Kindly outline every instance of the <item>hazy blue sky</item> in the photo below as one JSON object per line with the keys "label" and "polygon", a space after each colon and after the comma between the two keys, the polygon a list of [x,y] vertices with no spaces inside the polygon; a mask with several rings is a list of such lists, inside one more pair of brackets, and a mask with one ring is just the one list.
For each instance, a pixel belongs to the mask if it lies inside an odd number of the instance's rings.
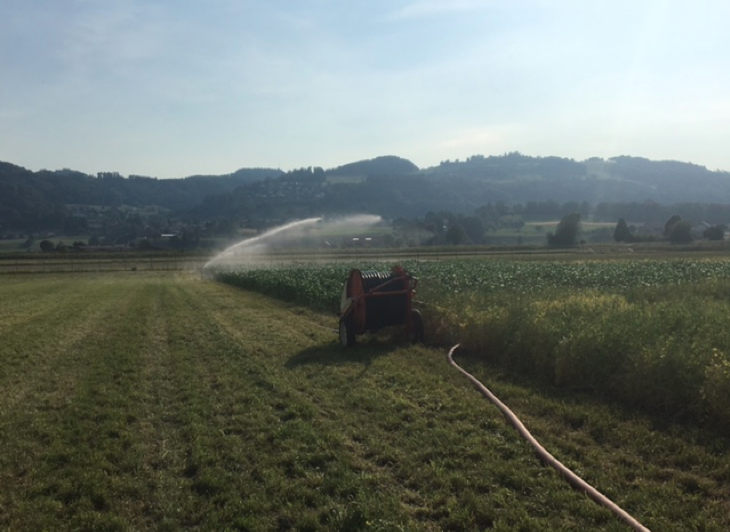
{"label": "hazy blue sky", "polygon": [[730,171],[730,1],[577,0],[322,1],[166,0],[0,0],[0,158],[35,170],[67,167],[88,172],[113,171],[174,178],[197,173],[227,173],[241,167],[263,166],[287,169],[313,165],[328,167],[389,153],[406,157],[422,168],[444,160],[517,151],[530,155],[559,155],[581,160],[591,156],[639,155],[655,159],[678,159]]}

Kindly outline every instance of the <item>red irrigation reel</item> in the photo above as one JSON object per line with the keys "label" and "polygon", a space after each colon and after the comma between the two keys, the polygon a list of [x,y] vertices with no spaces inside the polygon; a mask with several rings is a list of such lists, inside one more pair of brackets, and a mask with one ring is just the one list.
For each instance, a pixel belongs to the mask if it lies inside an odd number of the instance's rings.
{"label": "red irrigation reel", "polygon": [[418,280],[396,265],[390,273],[370,271],[351,270],[343,290],[340,309],[339,334],[340,341],[343,346],[352,346],[355,342],[355,337],[366,332],[374,332],[388,326],[404,325],[409,339],[414,342],[422,341],[424,332],[423,320],[419,311],[412,308],[412,300]]}

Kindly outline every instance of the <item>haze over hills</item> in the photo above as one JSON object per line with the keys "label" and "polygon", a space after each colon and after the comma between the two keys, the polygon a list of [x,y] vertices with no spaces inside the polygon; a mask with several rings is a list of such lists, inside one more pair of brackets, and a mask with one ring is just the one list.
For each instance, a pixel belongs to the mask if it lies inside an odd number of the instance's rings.
{"label": "haze over hills", "polygon": [[394,156],[384,156],[327,169],[312,167],[287,172],[270,168],[244,168],[230,174],[165,179],[104,173],[92,176],[71,170],[33,172],[9,163],[0,163],[0,231],[71,230],[75,224],[79,230],[101,211],[120,209],[140,215],[141,211],[197,222],[226,219],[235,223],[260,227],[307,216],[340,213],[369,212],[391,218],[424,216],[428,211],[449,211],[467,214],[488,203],[523,204],[534,202],[579,202],[588,204],[653,202],[666,205],[680,203],[730,204],[730,173],[710,170],[698,165],[673,161],[652,161],[638,157],[592,158],[581,162],[559,157],[533,157],[515,153],[496,156],[474,156],[462,161],[444,161],[437,166],[421,169],[408,160]]}

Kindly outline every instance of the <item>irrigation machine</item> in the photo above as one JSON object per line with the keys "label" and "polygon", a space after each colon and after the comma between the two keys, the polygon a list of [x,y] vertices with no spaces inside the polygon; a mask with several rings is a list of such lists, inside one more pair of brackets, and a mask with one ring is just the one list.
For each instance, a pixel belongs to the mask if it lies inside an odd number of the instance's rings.
{"label": "irrigation machine", "polygon": [[414,342],[423,340],[424,328],[420,311],[412,307],[413,298],[418,281],[401,267],[396,265],[390,272],[351,270],[344,286],[340,305],[339,338],[342,345],[348,347],[355,344],[357,335],[376,331],[389,326],[404,326],[408,338]]}

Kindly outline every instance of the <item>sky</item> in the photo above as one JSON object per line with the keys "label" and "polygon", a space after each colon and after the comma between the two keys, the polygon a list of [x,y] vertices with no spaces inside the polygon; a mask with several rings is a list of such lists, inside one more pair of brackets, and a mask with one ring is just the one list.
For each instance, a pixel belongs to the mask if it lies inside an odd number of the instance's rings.
{"label": "sky", "polygon": [[558,156],[579,159],[624,155],[680,160],[730,172],[730,1],[595,0],[331,0],[0,0],[0,159],[34,170],[70,168],[92,174],[108,171],[165,178],[229,173],[243,167],[299,168],[309,166],[331,167],[383,155],[400,155],[422,168],[475,155],[498,155],[514,151],[533,156]]}

